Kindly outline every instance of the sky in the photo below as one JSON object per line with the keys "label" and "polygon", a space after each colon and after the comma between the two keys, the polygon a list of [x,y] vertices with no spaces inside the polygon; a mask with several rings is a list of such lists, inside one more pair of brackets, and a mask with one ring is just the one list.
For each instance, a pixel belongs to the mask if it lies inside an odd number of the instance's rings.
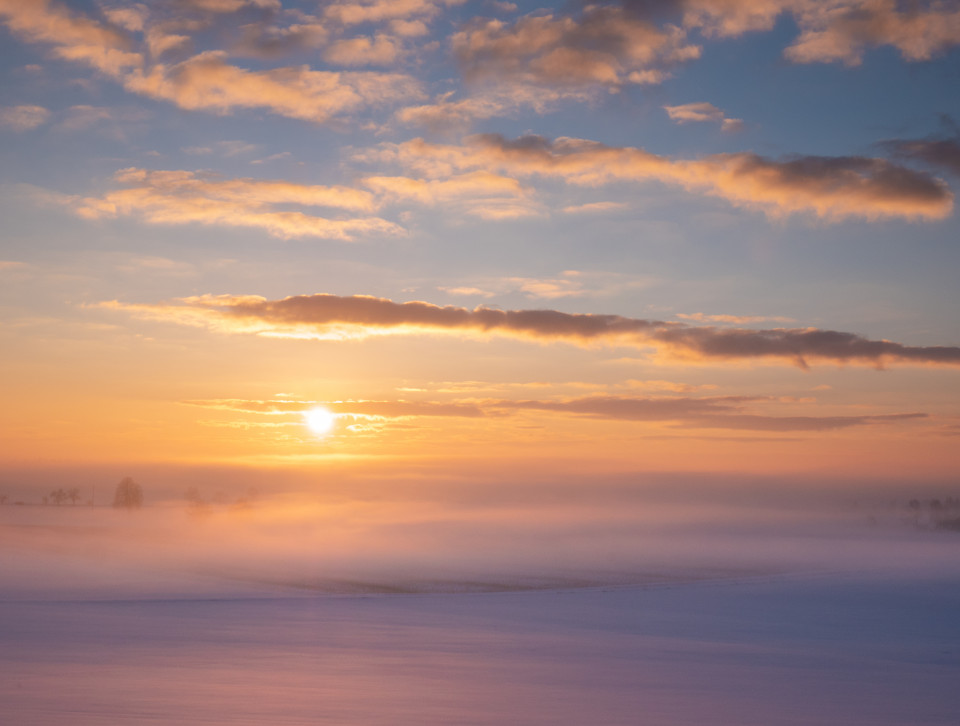
{"label": "sky", "polygon": [[[177,495],[188,480],[214,487],[331,486],[368,477],[395,486],[478,477],[490,483],[572,481],[586,487],[598,477],[778,482],[883,481],[921,488],[956,480],[960,427],[960,233],[955,198],[960,170],[960,7],[946,0],[646,0],[612,2],[163,0],[148,3],[0,0],[0,374],[5,402],[0,412],[0,488],[30,499],[23,482],[105,484],[132,474],[154,498]],[[314,430],[307,415],[318,408],[329,430]]]}

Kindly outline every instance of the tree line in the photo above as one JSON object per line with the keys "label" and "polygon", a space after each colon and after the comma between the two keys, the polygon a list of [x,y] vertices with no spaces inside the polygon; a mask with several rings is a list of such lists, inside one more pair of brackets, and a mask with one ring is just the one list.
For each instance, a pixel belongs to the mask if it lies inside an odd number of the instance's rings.
{"label": "tree line", "polygon": [[[131,477],[124,477],[116,486],[112,506],[121,509],[139,509],[144,503],[143,487]],[[76,506],[82,497],[80,487],[60,488],[51,491],[48,495],[42,497],[42,504],[60,506],[69,501],[72,506]],[[7,504],[8,496],[0,493],[0,505]],[[93,506],[94,502],[92,498],[86,502],[88,506]],[[15,504],[22,505],[23,501],[16,501]]]}

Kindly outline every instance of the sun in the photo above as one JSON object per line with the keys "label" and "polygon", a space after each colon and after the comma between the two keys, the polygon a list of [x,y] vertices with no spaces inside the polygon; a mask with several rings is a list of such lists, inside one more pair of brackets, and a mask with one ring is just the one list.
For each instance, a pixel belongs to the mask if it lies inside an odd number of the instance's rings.
{"label": "sun", "polygon": [[304,412],[304,418],[307,426],[316,436],[324,436],[331,432],[336,421],[336,415],[327,409],[322,407],[316,407]]}

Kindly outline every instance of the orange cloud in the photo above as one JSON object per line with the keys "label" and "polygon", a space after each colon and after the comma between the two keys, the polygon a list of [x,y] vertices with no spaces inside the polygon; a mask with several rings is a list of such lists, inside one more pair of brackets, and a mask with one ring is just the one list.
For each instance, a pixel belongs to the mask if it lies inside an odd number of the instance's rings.
{"label": "orange cloud", "polygon": [[[752,0],[745,2],[738,0],[678,0],[675,4],[683,9],[683,27],[699,29],[705,36],[735,37],[748,32],[771,30],[780,14],[802,4],[805,0]],[[626,0],[628,5],[632,5],[631,0]]]}
{"label": "orange cloud", "polygon": [[369,214],[376,207],[372,195],[365,191],[343,187],[309,186],[280,181],[265,181],[250,179],[222,179],[186,171],[151,171],[132,168],[119,171],[115,178],[127,188],[109,192],[102,197],[72,198],[67,201],[80,216],[89,219],[137,216],[150,223],[167,224],[199,223],[203,224],[260,228],[274,236],[287,239],[308,236],[351,241],[357,234],[406,234],[397,224],[373,216],[329,219],[296,211],[278,210],[276,205],[293,204],[309,207],[325,207]]}
{"label": "orange cloud", "polygon": [[562,208],[562,212],[571,214],[598,213],[621,210],[628,207],[627,203],[605,201],[607,202],[597,202],[572,205]]}
{"label": "orange cloud", "polygon": [[770,416],[746,414],[738,414],[726,416],[705,416],[698,419],[683,422],[681,426],[685,428],[705,428],[777,432],[830,431],[860,426],[884,425],[925,419],[929,416],[924,413],[904,413],[868,416]]}
{"label": "orange cloud", "polygon": [[476,296],[488,298],[497,296],[495,292],[490,291],[475,287],[465,286],[460,286],[456,287],[439,287],[439,289],[452,295],[465,296]]}
{"label": "orange cloud", "polygon": [[461,205],[465,213],[487,219],[517,218],[539,214],[539,207],[531,200],[532,192],[522,187],[516,179],[493,174],[485,171],[474,171],[440,180],[434,179],[425,180],[406,177],[366,177],[362,183],[385,199],[396,201],[409,200],[424,204],[456,203]]}
{"label": "orange cloud", "polygon": [[701,102],[672,106],[663,106],[670,118],[680,124],[692,122],[713,122],[720,123],[723,131],[738,131],[744,126],[741,119],[727,117],[723,111],[710,103]]}
{"label": "orange cloud", "polygon": [[675,26],[658,28],[615,7],[590,5],[579,19],[543,14],[526,16],[511,24],[495,19],[475,20],[451,38],[452,47],[468,81],[494,80],[556,86],[591,84],[616,87],[629,83],[638,84],[660,83],[674,65],[700,57],[700,48],[687,42],[685,31]]}
{"label": "orange cloud", "polygon": [[498,401],[494,407],[518,410],[535,410],[584,416],[592,418],[632,421],[669,421],[686,428],[707,428],[780,432],[795,431],[825,431],[867,425],[884,424],[928,418],[924,413],[848,416],[771,416],[742,413],[742,403],[761,399],[737,396],[697,398],[677,397],[645,398],[601,395],[558,401],[523,400],[519,401]]}
{"label": "orange cloud", "polygon": [[683,314],[679,313],[675,316],[680,319],[706,323],[717,323],[741,325],[752,324],[764,322],[791,323],[796,321],[790,318],[779,316],[740,316],[724,314],[707,314],[701,313]]}
{"label": "orange cloud", "polygon": [[[226,52],[217,50],[204,52],[172,65],[160,63],[148,66],[142,53],[131,51],[133,38],[117,29],[109,28],[45,0],[29,3],[16,0],[0,0],[0,14],[13,32],[31,41],[50,43],[59,57],[92,66],[118,81],[130,92],[171,102],[183,109],[228,113],[238,109],[264,109],[279,115],[315,122],[324,122],[337,115],[376,105],[423,98],[419,83],[407,75],[391,73],[315,71],[306,66],[274,68],[262,71],[247,70],[226,62]],[[146,42],[154,57],[185,44],[189,37],[168,34],[158,27],[144,29]],[[218,0],[207,0],[196,6],[209,10],[231,11],[244,4]],[[119,18],[127,28],[137,26],[135,17],[128,14]]]}
{"label": "orange cloud", "polygon": [[386,66],[395,62],[400,51],[398,44],[388,36],[379,33],[373,39],[366,37],[347,38],[339,40],[331,44],[324,53],[324,57],[327,61],[341,65],[350,66],[358,66],[373,65]]}
{"label": "orange cloud", "polygon": [[335,2],[324,8],[324,17],[348,25],[408,19],[414,17],[430,17],[437,14],[442,6],[459,5],[466,0],[375,0]]}
{"label": "orange cloud", "polygon": [[756,330],[712,327],[598,314],[574,314],[551,310],[503,310],[487,308],[442,307],[419,301],[399,303],[384,298],[317,294],[270,300],[257,296],[203,296],[184,298],[168,304],[126,304],[115,301],[101,303],[101,307],[124,311],[143,317],[205,327],[224,332],[321,339],[363,338],[373,335],[446,334],[468,336],[503,336],[547,342],[560,341],[583,346],[598,344],[656,348],[659,352],[694,362],[741,360],[786,361],[806,368],[810,360],[881,367],[889,363],[960,365],[960,346],[909,346],[887,340],[871,340],[855,334],[810,328]]}
{"label": "orange cloud", "polygon": [[473,418],[488,415],[475,403],[452,402],[408,401],[374,401],[370,400],[350,401],[315,401],[215,399],[211,400],[194,400],[182,401],[183,404],[207,408],[257,414],[279,415],[304,413],[320,405],[341,416],[351,416],[361,418],[405,418],[425,416],[432,417],[462,417]]}
{"label": "orange cloud", "polygon": [[960,42],[960,7],[950,0],[924,0],[920,2],[900,3],[894,0],[753,0],[747,3],[736,0],[683,0],[683,25],[689,28],[698,28],[707,36],[735,37],[747,32],[771,30],[780,14],[790,13],[801,31],[800,35],[785,52],[787,58],[799,63],[840,61],[850,65],[858,65],[866,48],[887,45],[897,48],[905,59],[913,61],[927,60]]}
{"label": "orange cloud", "polygon": [[18,131],[28,131],[45,123],[50,116],[50,112],[44,107],[32,105],[19,105],[11,107],[0,107],[0,127],[6,127]]}
{"label": "orange cloud", "polygon": [[810,212],[827,221],[856,217],[872,220],[894,217],[913,219],[941,219],[951,213],[953,196],[942,180],[879,158],[800,156],[776,160],[745,152],[707,156],[696,160],[676,160],[631,147],[613,147],[583,139],[559,138],[554,141],[538,136],[525,136],[511,141],[495,133],[469,137],[462,146],[429,144],[421,139],[381,147],[379,151],[357,156],[362,160],[392,161],[439,178],[465,169],[499,170],[519,176],[556,177],[572,184],[593,186],[622,181],[669,183],[727,200],[736,206],[760,210],[772,216]]}
{"label": "orange cloud", "polygon": [[181,4],[186,5],[198,10],[214,13],[232,13],[247,7],[255,7],[272,10],[280,10],[282,6],[279,0],[177,0]]}
{"label": "orange cloud", "polygon": [[144,59],[140,54],[130,51],[131,41],[124,33],[102,26],[96,22],[72,12],[66,7],[50,3],[49,0],[0,0],[0,14],[12,32],[34,42],[53,43],[55,55],[66,60],[82,62],[114,77],[142,65]]}
{"label": "orange cloud", "polygon": [[956,2],[939,0],[923,3],[910,3],[902,11],[895,0],[861,0],[842,3],[840,8],[828,8],[808,0],[799,14],[799,23],[802,30],[801,36],[784,52],[787,58],[799,63],[841,61],[849,65],[859,65],[866,47],[888,45],[897,48],[905,59],[913,61],[927,60],[960,42],[960,7]]}
{"label": "orange cloud", "polygon": [[421,93],[417,82],[408,76],[400,74],[361,72],[342,73],[312,70],[306,67],[288,67],[254,72],[225,63],[225,54],[220,51],[207,51],[174,66],[156,65],[147,73],[131,73],[124,78],[124,86],[135,93],[172,102],[181,108],[226,113],[238,108],[264,108],[279,115],[315,122],[324,122],[334,116],[369,106],[419,97]]}
{"label": "orange cloud", "polygon": [[520,109],[529,108],[540,114],[547,112],[560,100],[588,101],[592,96],[591,92],[576,88],[548,88],[516,83],[511,85],[501,84],[486,88],[479,94],[456,100],[451,100],[452,92],[441,95],[434,103],[406,107],[395,112],[395,118],[403,124],[421,126],[436,132],[451,132],[469,127],[475,120],[479,120],[511,115]]}
{"label": "orange cloud", "polygon": [[778,432],[808,432],[831,431],[860,426],[885,425],[926,419],[928,414],[915,412],[892,414],[840,416],[775,416],[744,413],[745,404],[769,402],[769,399],[740,396],[712,397],[646,397],[607,395],[593,395],[561,400],[495,400],[439,402],[433,401],[310,401],[222,399],[182,401],[185,405],[257,415],[280,415],[303,414],[319,404],[341,417],[372,420],[401,419],[421,417],[444,417],[477,418],[508,415],[522,411],[534,411],[604,420],[643,422],[665,422],[677,427]]}
{"label": "orange cloud", "polygon": [[535,299],[592,296],[606,296],[649,285],[649,278],[640,277],[616,273],[573,270],[565,270],[555,277],[465,277],[455,286],[440,286],[436,288],[452,295],[469,295],[489,298],[499,295],[507,295],[520,293],[529,298]]}

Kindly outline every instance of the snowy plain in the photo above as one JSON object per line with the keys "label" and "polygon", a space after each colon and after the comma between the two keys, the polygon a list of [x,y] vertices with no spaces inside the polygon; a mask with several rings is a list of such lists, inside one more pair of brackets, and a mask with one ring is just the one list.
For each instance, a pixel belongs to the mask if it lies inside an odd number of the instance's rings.
{"label": "snowy plain", "polygon": [[[960,542],[954,533],[812,525],[810,521],[777,529],[737,526],[694,537],[688,529],[661,528],[653,539],[633,533],[636,558],[609,559],[628,545],[628,536],[578,562],[567,556],[564,537],[540,535],[511,568],[499,551],[482,558],[472,538],[448,541],[443,559],[410,549],[388,558],[386,542],[352,560],[330,544],[324,557],[305,533],[276,535],[273,515],[221,529],[213,520],[183,526],[181,512],[78,511],[4,507],[0,535],[4,556],[0,570],[0,709],[3,724],[96,726],[146,724],[581,725],[862,726],[954,725],[960,722]],[[518,547],[500,517],[498,525],[513,549]],[[360,537],[377,541],[369,528]],[[380,559],[387,569],[370,569]]]}

